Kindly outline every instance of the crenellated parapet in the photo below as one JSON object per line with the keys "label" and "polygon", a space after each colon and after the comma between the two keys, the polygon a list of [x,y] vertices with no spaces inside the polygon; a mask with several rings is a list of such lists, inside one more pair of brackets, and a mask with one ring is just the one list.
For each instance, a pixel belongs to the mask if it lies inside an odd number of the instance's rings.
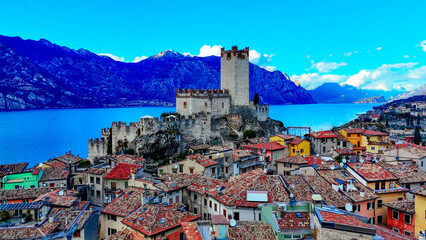
{"label": "crenellated parapet", "polygon": [[93,139],[89,139],[88,142],[88,160],[89,160],[93,163],[94,160],[98,158],[103,157],[107,155],[107,151],[108,145],[107,141],[103,138],[97,138]]}
{"label": "crenellated parapet", "polygon": [[248,59],[249,57],[249,47],[245,47],[244,49],[240,50],[239,50],[237,46],[234,46],[230,49],[232,50],[225,50],[225,48],[221,48],[221,57],[226,57],[228,61],[234,57],[236,57],[239,59]]}
{"label": "crenellated parapet", "polygon": [[176,92],[176,97],[181,98],[193,97],[200,98],[222,98],[226,97],[226,98],[230,97],[229,90],[225,89],[177,89]]}

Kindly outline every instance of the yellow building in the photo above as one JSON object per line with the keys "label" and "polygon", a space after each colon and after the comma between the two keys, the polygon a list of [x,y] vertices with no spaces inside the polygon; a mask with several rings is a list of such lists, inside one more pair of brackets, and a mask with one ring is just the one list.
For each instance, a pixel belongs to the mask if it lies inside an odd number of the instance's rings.
{"label": "yellow building", "polygon": [[297,155],[301,156],[305,155],[306,156],[310,156],[310,142],[299,138],[294,138],[293,140],[288,143],[289,152],[290,156],[297,156]]}
{"label": "yellow building", "polygon": [[387,207],[382,205],[391,202],[405,200],[408,189],[397,184],[398,179],[384,168],[379,165],[375,163],[348,163],[347,171],[353,175],[359,182],[373,190],[378,197],[373,205],[367,207],[375,208],[375,219],[374,224],[382,225],[386,226],[387,220]]}
{"label": "yellow building", "polygon": [[414,221],[415,225],[414,227],[415,237],[419,239],[419,232],[421,231],[426,232],[426,186],[422,186],[411,192],[416,195],[415,196],[415,208]]}
{"label": "yellow building", "polygon": [[391,145],[391,144],[388,140],[388,134],[382,132],[370,130],[365,130],[362,134],[361,142],[361,146],[366,148],[366,151],[372,153],[379,154],[383,154],[385,150],[387,150]]}
{"label": "yellow building", "polygon": [[348,129],[342,129],[338,132],[341,133],[353,146],[353,151],[358,152],[356,153],[361,153],[365,151],[365,147],[362,146],[362,134],[364,131],[364,129],[355,128],[352,128]]}
{"label": "yellow building", "polygon": [[275,136],[269,138],[269,142],[277,142],[281,145],[288,147],[287,144],[291,141],[296,138],[295,136],[282,134],[279,134]]}

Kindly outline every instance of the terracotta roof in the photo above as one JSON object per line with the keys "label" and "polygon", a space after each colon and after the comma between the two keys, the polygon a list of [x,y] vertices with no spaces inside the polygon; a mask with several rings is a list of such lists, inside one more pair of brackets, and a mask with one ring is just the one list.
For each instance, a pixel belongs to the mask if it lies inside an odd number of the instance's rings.
{"label": "terracotta roof", "polygon": [[33,168],[32,171],[32,175],[37,175],[41,172],[39,171],[42,171],[42,168],[37,166],[38,167]]}
{"label": "terracotta roof", "polygon": [[391,231],[390,229],[376,225],[369,225],[372,227],[376,229],[376,235],[377,235],[385,239],[386,240],[412,240],[417,239],[408,236],[401,233],[396,233],[395,231]]}
{"label": "terracotta roof", "polygon": [[298,156],[293,156],[287,157],[280,159],[276,159],[275,162],[288,163],[296,164],[300,165],[304,164],[308,164],[308,160],[307,162],[303,157],[296,155]]}
{"label": "terracotta roof", "polygon": [[2,178],[7,175],[11,174],[22,173],[25,169],[27,167],[28,163],[17,163],[15,164],[6,164],[0,165],[0,178]]}
{"label": "terracotta roof", "polygon": [[339,162],[335,161],[322,161],[322,163],[317,165],[317,170],[326,170],[330,169],[331,166],[334,166],[335,169],[339,169],[341,168]]}
{"label": "terracotta roof", "polygon": [[165,231],[176,227],[180,227],[180,223],[191,221],[200,218],[200,216],[184,210],[182,211],[179,209],[184,206],[179,204],[167,205],[151,205],[147,204],[138,208],[122,220],[123,224],[124,224],[142,233],[147,236],[153,236]]}
{"label": "terracotta roof", "polygon": [[239,159],[240,158],[248,157],[252,156],[252,154],[246,150],[236,149],[234,150],[233,151],[233,156],[236,158],[238,158],[238,159],[236,159],[238,162]]}
{"label": "terracotta roof", "polygon": [[312,195],[315,194],[315,193],[308,184],[304,180],[301,175],[294,175],[292,176],[282,176],[286,184],[286,187],[291,194],[293,194],[296,201],[311,201],[312,199]]}
{"label": "terracotta roof", "polygon": [[398,179],[378,164],[372,163],[348,163],[348,166],[351,168],[365,179],[365,180],[370,181],[375,181],[392,180],[396,180]]}
{"label": "terracotta roof", "polygon": [[51,188],[44,187],[40,188],[34,188],[20,189],[4,190],[0,190],[0,201],[19,200],[25,200],[31,199],[33,200],[37,198],[41,195],[51,191],[55,189],[56,188]]}
{"label": "terracotta roof", "polygon": [[198,226],[196,222],[183,222],[182,224],[181,222],[182,228],[186,238],[184,239],[193,240],[203,240],[203,238],[198,228]]}
{"label": "terracotta roof", "polygon": [[378,131],[370,130],[365,130],[363,133],[363,135],[370,136],[387,136],[390,134],[382,132]]}
{"label": "terracotta roof", "polygon": [[87,173],[92,174],[99,175],[103,175],[105,173],[105,169],[101,168],[90,168],[86,170]]}
{"label": "terracotta roof", "polygon": [[342,129],[347,133],[351,133],[349,134],[358,133],[364,133],[365,131],[365,129],[355,128],[348,128],[346,129]]}
{"label": "terracotta roof", "polygon": [[41,238],[55,231],[59,225],[60,224],[56,222],[54,223],[50,223],[46,220],[41,226],[37,227],[20,227],[6,228],[0,229],[0,239],[16,240],[20,239],[24,239]]}
{"label": "terracotta roof", "polygon": [[88,160],[77,156],[70,153],[65,153],[67,154],[54,158],[57,159],[65,163],[77,164],[79,162],[83,160]]}
{"label": "terracotta roof", "polygon": [[265,142],[267,143],[262,143],[250,145],[245,145],[242,147],[246,148],[255,149],[259,149],[274,150],[278,150],[286,148],[285,146],[281,145],[277,142]]}
{"label": "terracotta roof", "polygon": [[361,146],[355,147],[354,145],[353,150],[366,150],[366,148]]}
{"label": "terracotta roof", "polygon": [[414,194],[424,196],[426,197],[426,185],[423,185],[417,188],[412,191],[410,191]]}
{"label": "terracotta roof", "polygon": [[277,176],[268,176],[264,173],[262,169],[256,169],[236,176],[231,178],[224,184],[224,188],[220,192],[216,189],[211,189],[206,193],[211,196],[226,205],[231,206],[256,207],[262,202],[247,201],[247,191],[267,191],[268,202],[276,202],[274,201],[286,202],[290,200],[285,190]]}
{"label": "terracotta roof", "polygon": [[217,189],[222,186],[224,185],[225,181],[220,179],[204,177],[205,176],[197,178],[187,187],[187,190],[195,192],[203,195],[208,191],[211,189]]}
{"label": "terracotta roof", "polygon": [[[320,175],[331,184],[338,185],[342,184],[342,182],[346,182],[350,181],[351,183],[357,190],[342,191],[342,193],[354,202],[358,202],[370,200],[377,198],[378,196],[374,194],[375,193],[362,184],[357,181],[350,173],[343,169],[337,170],[324,170],[318,171],[319,176]],[[360,194],[363,193],[363,195]]]}
{"label": "terracotta roof", "polygon": [[397,149],[403,149],[408,152],[419,158],[421,158],[426,157],[426,150],[425,148],[413,145],[410,145],[410,147],[406,147],[404,148],[400,147]]}
{"label": "terracotta roof", "polygon": [[310,216],[309,212],[282,212],[281,215],[281,219],[277,219],[278,225],[280,230],[285,229],[311,229],[310,225],[311,221],[310,220]]}
{"label": "terracotta roof", "polygon": [[145,237],[126,228],[122,231],[119,231],[114,234],[107,237],[103,240],[145,240]]}
{"label": "terracotta roof", "polygon": [[347,140],[340,132],[336,132],[337,138],[339,141],[347,141]]}
{"label": "terracotta roof", "polygon": [[141,206],[142,202],[142,197],[143,189],[134,187],[130,187],[125,189],[123,194],[116,198],[110,203],[105,207],[103,208],[102,213],[104,213],[123,217],[127,216],[127,215],[140,206]]}
{"label": "terracotta roof", "polygon": [[276,237],[272,228],[270,225],[264,222],[260,221],[249,222],[239,221],[235,227],[230,227],[228,228],[229,238],[233,240],[261,240],[259,239],[266,240],[276,240]]}
{"label": "terracotta roof", "polygon": [[334,211],[327,211],[321,208],[316,208],[316,212],[320,214],[320,216],[324,222],[335,223],[341,224],[343,225],[359,227],[372,229],[373,227],[363,222],[357,218],[347,214],[346,215],[344,211],[338,211],[340,210]]}
{"label": "terracotta roof", "polygon": [[314,156],[309,156],[304,158],[308,163],[308,165],[312,165],[311,166],[315,164],[318,166],[318,165],[322,164],[322,159],[318,157]]}
{"label": "terracotta roof", "polygon": [[69,229],[80,214],[80,217],[77,222],[77,226],[76,230],[80,230],[84,228],[86,223],[95,212],[91,210],[87,210],[83,212],[81,211],[83,210],[74,210],[66,208],[61,208],[63,209],[57,208],[53,208],[55,209],[52,209],[49,215],[53,217],[54,217],[54,221],[60,223],[60,224],[57,230],[61,231]]}
{"label": "terracotta roof", "polygon": [[43,164],[48,165],[51,167],[56,168],[64,168],[70,165],[68,164],[56,159],[53,159],[48,161],[43,163]]}
{"label": "terracotta roof", "polygon": [[164,181],[160,183],[155,184],[156,187],[163,190],[163,191],[168,192],[180,189],[188,186],[192,184],[198,178],[202,176],[199,174],[179,174],[167,173],[162,175],[159,179]]}
{"label": "terracotta roof", "polygon": [[35,202],[40,201],[47,201],[54,206],[70,207],[78,200],[77,193],[70,190],[61,189],[57,189],[50,192],[44,194],[40,196],[35,200],[34,199]]}
{"label": "terracotta roof", "polygon": [[105,179],[130,179],[131,175],[131,170],[138,170],[143,167],[140,165],[130,164],[122,163],[118,163],[111,171],[104,176]]}
{"label": "terracotta roof", "polygon": [[306,141],[300,138],[295,138],[290,142],[289,143],[294,145],[298,145],[304,141]]}
{"label": "terracotta roof", "polygon": [[191,149],[196,150],[200,150],[207,149],[211,146],[208,144],[201,144],[199,145],[194,145],[189,148]]}
{"label": "terracotta roof", "polygon": [[227,218],[223,215],[213,215],[211,216],[211,220],[214,226],[215,225],[225,225],[229,224],[229,222]]}
{"label": "terracotta roof", "polygon": [[110,159],[112,159],[120,163],[133,164],[139,165],[143,165],[144,161],[145,160],[141,157],[134,155],[122,154],[120,155],[116,155],[110,156]]}
{"label": "terracotta roof", "polygon": [[294,137],[296,136],[281,134],[277,134],[279,135],[275,135],[285,140],[291,140],[297,137]]}
{"label": "terracotta roof", "polygon": [[70,172],[69,173],[68,167],[58,167],[56,168],[53,167],[49,168],[45,168],[43,171],[42,177],[40,178],[40,182],[56,180],[67,180],[69,176]]}
{"label": "terracotta roof", "polygon": [[403,184],[410,183],[421,183],[426,182],[426,173],[424,172],[416,166],[414,165],[409,165],[405,166],[401,164],[395,165],[383,163],[380,163],[381,166],[388,171],[398,178],[398,182]]}
{"label": "terracotta roof", "polygon": [[355,153],[352,149],[344,148],[346,149],[334,149],[334,151],[338,153],[340,155],[356,155],[356,151]]}
{"label": "terracotta roof", "polygon": [[305,180],[315,192],[317,194],[321,194],[323,201],[327,203],[326,204],[330,206],[334,206],[339,208],[344,207],[349,202],[346,197],[339,192],[335,191],[329,183],[319,176],[302,176]]}
{"label": "terracotta roof", "polygon": [[218,164],[218,162],[208,158],[204,158],[206,159],[198,159],[197,162],[198,163],[204,167],[208,167],[211,166]]}
{"label": "terracotta roof", "polygon": [[326,130],[328,131],[311,132],[310,135],[315,138],[337,138],[337,135],[333,132],[330,130]]}
{"label": "terracotta roof", "polygon": [[401,200],[403,201],[399,201],[384,203],[383,205],[387,206],[387,207],[401,211],[412,215],[413,214],[415,213],[415,205],[414,200]]}

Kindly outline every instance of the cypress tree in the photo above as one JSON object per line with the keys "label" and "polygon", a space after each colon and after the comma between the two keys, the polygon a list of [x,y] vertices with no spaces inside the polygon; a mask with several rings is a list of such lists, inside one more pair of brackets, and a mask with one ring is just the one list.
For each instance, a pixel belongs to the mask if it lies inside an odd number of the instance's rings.
{"label": "cypress tree", "polygon": [[417,144],[421,143],[422,141],[420,131],[420,127],[416,126],[414,134],[414,143]]}
{"label": "cypress tree", "polygon": [[255,105],[258,105],[259,103],[259,97],[258,93],[255,93],[254,100],[253,101]]}

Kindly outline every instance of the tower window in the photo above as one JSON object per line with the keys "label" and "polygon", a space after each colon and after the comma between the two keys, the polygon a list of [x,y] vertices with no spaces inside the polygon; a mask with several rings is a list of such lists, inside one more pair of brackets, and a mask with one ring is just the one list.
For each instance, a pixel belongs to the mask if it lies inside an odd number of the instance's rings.
{"label": "tower window", "polygon": [[188,108],[187,107],[187,103],[186,100],[183,104],[184,109]]}
{"label": "tower window", "polygon": [[205,102],[205,107],[207,107],[207,102]]}
{"label": "tower window", "polygon": [[222,102],[222,108],[224,108],[224,102]]}

